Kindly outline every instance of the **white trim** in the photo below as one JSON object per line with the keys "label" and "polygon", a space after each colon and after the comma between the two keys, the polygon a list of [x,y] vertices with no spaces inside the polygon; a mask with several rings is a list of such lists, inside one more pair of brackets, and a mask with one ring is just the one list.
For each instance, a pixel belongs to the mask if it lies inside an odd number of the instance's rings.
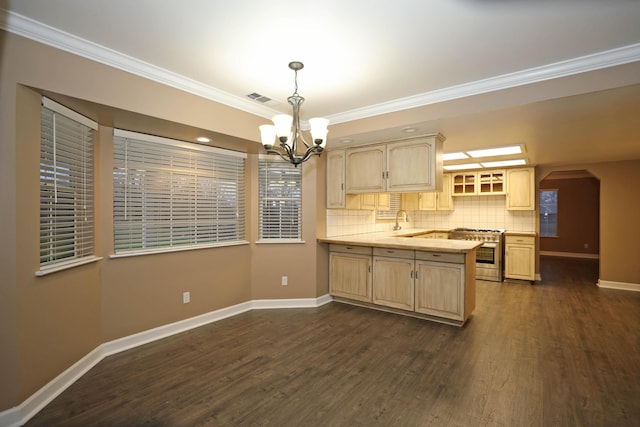
{"label": "white trim", "polygon": [[257,244],[303,244],[307,242],[301,239],[281,239],[275,238],[273,239],[260,239],[255,242]]}
{"label": "white trim", "polygon": [[92,120],[87,117],[72,110],[67,107],[56,102],[46,97],[42,97],[42,106],[66,117],[78,122],[94,130],[98,130],[98,123]]}
{"label": "white trim", "polygon": [[147,134],[114,128],[113,133],[114,137],[119,137],[141,141],[145,142],[156,143],[187,149],[221,154],[243,158],[247,158],[247,153],[235,151],[184,141],[163,137]]}
{"label": "white trim", "polygon": [[238,241],[227,241],[194,245],[187,245],[166,247],[150,249],[130,250],[120,251],[109,256],[110,259],[122,258],[136,256],[140,256],[164,253],[177,252],[183,251],[204,249],[236,246],[249,244],[249,242],[245,240],[240,240]]}
{"label": "white trim", "polygon": [[596,260],[600,258],[598,254],[577,253],[567,252],[542,251],[541,251],[540,250],[540,255],[543,256],[560,257],[573,258],[588,259],[592,259]]}
{"label": "white trim", "polygon": [[597,70],[636,62],[640,60],[640,43],[621,47],[559,62],[475,81],[436,90],[344,112],[326,117],[331,123],[336,124],[403,110],[491,92],[588,72]]}
{"label": "white trim", "polygon": [[247,98],[236,96],[165,69],[156,66],[60,30],[11,11],[0,9],[0,28],[15,34],[56,48],[156,82],[171,87],[232,107],[266,118],[271,118],[274,114],[275,110]]}
{"label": "white trim", "polygon": [[118,339],[102,344],[104,354],[103,358],[123,351],[180,333],[239,314],[252,310],[252,301],[247,302],[217,310],[187,319],[165,325],[135,334]]}
{"label": "white trim", "polygon": [[0,426],[11,427],[17,427],[27,423],[37,413],[93,367],[108,356],[205,325],[255,309],[304,308],[312,308],[321,306],[334,300],[329,294],[314,298],[263,300],[253,300],[217,310],[138,333],[101,344],[79,360],[16,407],[0,412]]}
{"label": "white trim", "polygon": [[632,291],[636,292],[640,292],[640,284],[633,283],[629,283],[610,281],[599,279],[596,285],[601,288],[612,289]]}
{"label": "white trim", "polygon": [[[130,73],[225,105],[269,119],[278,112],[273,109],[245,98],[228,93],[89,41],[13,12],[4,10],[0,15],[0,28],[21,36]],[[578,74],[640,61],[640,43],[637,43],[580,57],[454,86],[332,115],[327,117],[332,123],[336,124],[373,116],[437,103],[524,85]]]}
{"label": "white trim", "polygon": [[90,257],[76,258],[69,261],[58,262],[49,266],[44,266],[34,274],[39,277],[76,267],[83,265],[100,261],[104,258],[103,257],[89,256]]}

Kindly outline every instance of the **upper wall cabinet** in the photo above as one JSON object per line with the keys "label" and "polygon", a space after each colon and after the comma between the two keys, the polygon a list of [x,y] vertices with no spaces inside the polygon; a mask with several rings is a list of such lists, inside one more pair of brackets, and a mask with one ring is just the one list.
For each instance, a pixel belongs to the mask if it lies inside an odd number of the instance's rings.
{"label": "upper wall cabinet", "polygon": [[453,210],[453,199],[451,193],[452,186],[451,181],[452,174],[444,173],[443,178],[442,192],[402,193],[402,208],[406,210],[417,211],[440,210],[445,210],[449,211]]}
{"label": "upper wall cabinet", "polygon": [[487,171],[470,171],[457,173],[453,174],[453,196],[459,196],[482,195],[500,195],[505,194],[506,189],[505,178],[505,170],[491,170]]}
{"label": "upper wall cabinet", "polygon": [[334,151],[328,151],[326,155],[327,179],[327,209],[337,209],[346,207],[345,203],[346,199],[345,188],[345,150],[336,150]]}
{"label": "upper wall cabinet", "polygon": [[378,144],[354,148],[346,150],[346,194],[389,192],[413,192],[442,190],[442,144],[445,138],[441,135],[437,134],[383,144]]}
{"label": "upper wall cabinet", "polygon": [[507,193],[506,208],[509,210],[535,210],[535,173],[534,168],[527,168],[507,169]]}

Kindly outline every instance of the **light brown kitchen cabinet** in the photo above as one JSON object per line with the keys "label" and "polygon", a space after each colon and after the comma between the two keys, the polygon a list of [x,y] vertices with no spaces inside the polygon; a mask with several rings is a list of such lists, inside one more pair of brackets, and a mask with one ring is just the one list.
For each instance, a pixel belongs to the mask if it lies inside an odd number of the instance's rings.
{"label": "light brown kitchen cabinet", "polygon": [[464,265],[452,264],[424,261],[416,261],[416,272],[417,276],[415,286],[415,311],[431,315],[462,320],[463,313],[464,273]]}
{"label": "light brown kitchen cabinet", "polygon": [[386,145],[374,145],[349,149],[346,152],[346,190],[347,194],[369,193],[384,192],[386,189],[386,181],[385,177],[386,165]]}
{"label": "light brown kitchen cabinet", "polygon": [[374,248],[373,267],[373,303],[379,305],[413,311],[414,307],[414,252],[409,250],[402,250],[382,248]]}
{"label": "light brown kitchen cabinet", "polygon": [[438,192],[404,193],[402,195],[402,205],[403,209],[413,211],[430,211],[434,210],[449,211],[453,210],[453,200],[451,192],[452,188],[452,178],[451,174],[443,174],[442,181],[442,191]]}
{"label": "light brown kitchen cabinet", "polygon": [[452,176],[452,193],[454,196],[469,195],[476,195],[477,193],[476,180],[477,182],[477,174],[474,172],[463,172],[459,173],[454,173]]}
{"label": "light brown kitchen cabinet", "polygon": [[345,168],[345,150],[333,150],[326,153],[326,167],[327,171],[326,178],[327,194],[326,201],[328,209],[333,209],[346,208]]}
{"label": "light brown kitchen cabinet", "polygon": [[505,235],[505,277],[508,278],[533,281],[535,280],[535,237],[531,236]]}
{"label": "light brown kitchen cabinet", "polygon": [[475,249],[468,252],[458,253],[422,251],[374,246],[368,247],[352,246],[345,244],[330,243],[330,293],[336,300],[423,318],[460,326],[468,319],[475,307],[475,265],[476,253]]}
{"label": "light brown kitchen cabinet", "polygon": [[507,195],[506,208],[509,210],[535,210],[535,175],[534,168],[517,168],[507,170]]}
{"label": "light brown kitchen cabinet", "polygon": [[443,137],[439,134],[382,144],[376,144],[353,148],[346,150],[346,194],[421,191],[441,190],[442,161],[441,157]]}
{"label": "light brown kitchen cabinet", "polygon": [[415,312],[461,321],[466,320],[475,307],[475,271],[469,271],[468,267],[467,258],[466,254],[446,254],[430,252],[416,252],[415,271]]}
{"label": "light brown kitchen cabinet", "polygon": [[350,209],[354,210],[363,209],[374,209],[373,205],[368,205],[370,199],[364,199],[359,195],[350,195],[346,194],[346,188],[345,184],[346,174],[345,163],[346,155],[345,150],[333,150],[326,153],[327,159],[327,184],[326,197],[327,209]]}
{"label": "light brown kitchen cabinet", "polygon": [[477,183],[478,189],[477,194],[482,195],[496,195],[505,194],[506,190],[505,175],[505,170],[489,170],[485,171],[477,171]]}
{"label": "light brown kitchen cabinet", "polygon": [[372,255],[372,248],[343,245],[337,245],[331,244],[330,249],[329,271],[330,277],[330,291],[331,295],[347,298],[354,300],[368,302],[372,302],[372,277],[371,273]]}
{"label": "light brown kitchen cabinet", "polygon": [[505,194],[506,189],[505,176],[505,170],[485,170],[481,171],[471,171],[454,173],[452,179],[453,196],[486,195],[500,195]]}

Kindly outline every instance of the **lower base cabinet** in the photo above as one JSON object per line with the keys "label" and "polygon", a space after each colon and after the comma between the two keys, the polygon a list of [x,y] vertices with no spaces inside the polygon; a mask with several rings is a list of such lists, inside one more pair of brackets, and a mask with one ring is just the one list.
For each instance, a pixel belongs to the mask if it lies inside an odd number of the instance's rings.
{"label": "lower base cabinet", "polygon": [[379,305],[413,311],[414,309],[414,255],[413,251],[378,248],[374,248],[373,267],[373,303]]}
{"label": "lower base cabinet", "polygon": [[460,320],[463,320],[464,312],[464,290],[465,282],[464,265],[458,264],[423,261],[416,261],[415,304],[415,311],[421,313]]}
{"label": "lower base cabinet", "polygon": [[330,260],[330,294],[359,301],[372,302],[372,283],[371,276],[372,248],[358,247],[342,245],[331,245]]}
{"label": "lower base cabinet", "polygon": [[391,309],[395,312],[417,316],[459,325],[465,322],[475,307],[475,250],[467,253],[443,253],[372,247],[354,247],[332,244],[330,248],[330,293],[334,296],[354,301],[365,302],[368,307],[383,309]]}
{"label": "lower base cabinet", "polygon": [[535,237],[529,236],[507,235],[505,238],[505,278],[517,279],[531,281],[535,281]]}

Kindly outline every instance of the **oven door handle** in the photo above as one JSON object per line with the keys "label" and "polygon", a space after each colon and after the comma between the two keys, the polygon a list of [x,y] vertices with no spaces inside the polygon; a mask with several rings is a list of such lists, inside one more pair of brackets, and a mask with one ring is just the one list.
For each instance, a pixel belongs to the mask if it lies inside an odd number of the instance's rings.
{"label": "oven door handle", "polygon": [[481,247],[493,248],[497,248],[498,244],[495,242],[484,242],[482,246]]}

